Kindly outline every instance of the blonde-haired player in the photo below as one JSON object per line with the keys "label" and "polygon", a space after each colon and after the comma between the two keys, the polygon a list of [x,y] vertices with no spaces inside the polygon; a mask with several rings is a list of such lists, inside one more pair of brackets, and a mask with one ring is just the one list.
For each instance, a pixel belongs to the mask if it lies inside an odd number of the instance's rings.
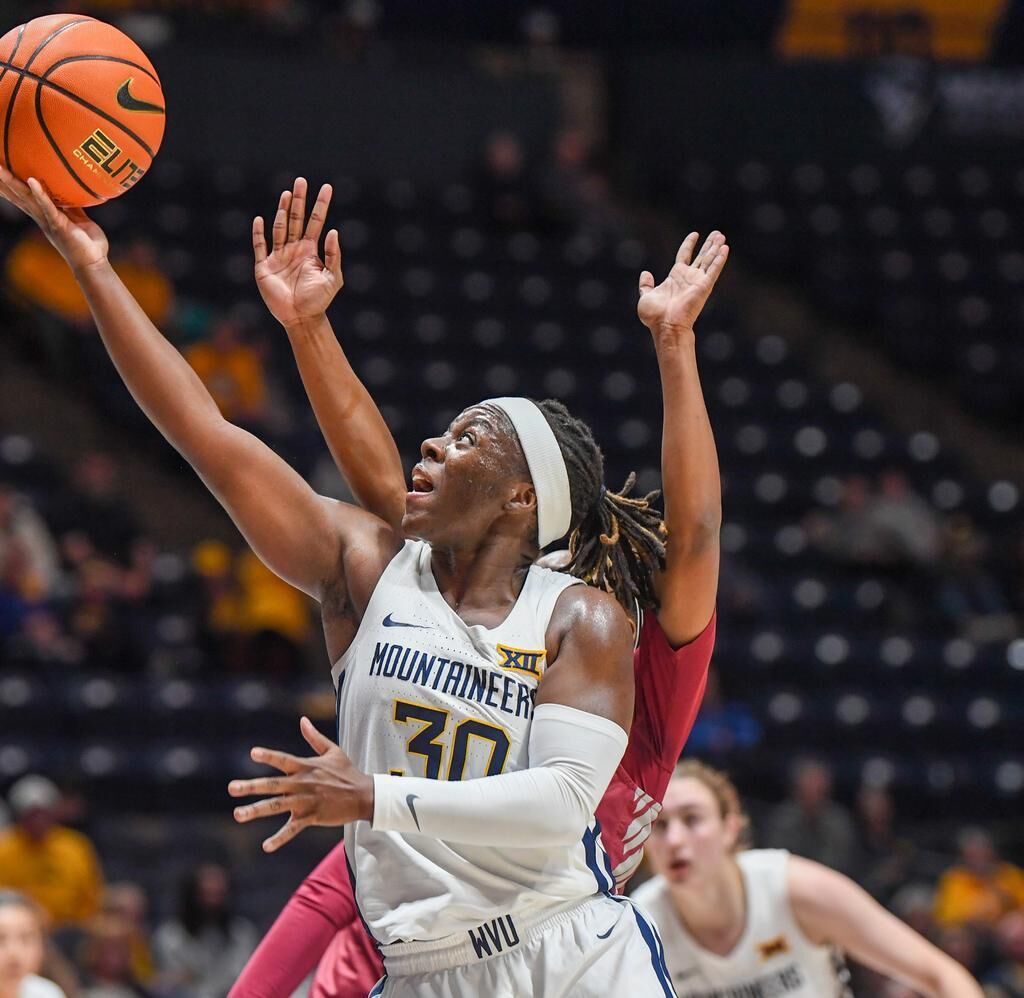
{"label": "blonde-haired player", "polygon": [[692,760],[678,766],[646,849],[656,876],[636,890],[632,897],[652,915],[661,932],[668,967],[679,998],[739,998],[756,994],[793,998],[837,998],[847,992],[841,952],[888,976],[902,980],[930,998],[982,998],[981,988],[960,965],[882,907],[854,882],[832,869],[781,850],[745,849],[748,823],[734,786],[723,773]]}

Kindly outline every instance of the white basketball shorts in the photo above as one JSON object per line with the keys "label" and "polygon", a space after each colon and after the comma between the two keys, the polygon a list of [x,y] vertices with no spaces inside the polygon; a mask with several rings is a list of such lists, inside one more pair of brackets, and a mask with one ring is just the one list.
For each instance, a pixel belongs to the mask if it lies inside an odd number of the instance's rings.
{"label": "white basketball shorts", "polygon": [[371,992],[370,998],[595,998],[675,998],[665,962],[661,940],[652,921],[627,897],[597,895],[532,924],[518,925],[511,915],[501,916],[467,933],[469,939],[452,943],[407,943],[383,947],[386,975]]}

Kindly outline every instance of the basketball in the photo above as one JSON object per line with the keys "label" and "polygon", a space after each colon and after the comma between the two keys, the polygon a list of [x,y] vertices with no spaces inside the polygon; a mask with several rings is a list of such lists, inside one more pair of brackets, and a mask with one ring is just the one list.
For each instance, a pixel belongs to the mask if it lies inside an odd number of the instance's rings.
{"label": "basketball", "polygon": [[0,161],[21,180],[34,175],[59,205],[83,207],[100,204],[130,190],[148,170],[163,138],[165,119],[164,99],[159,78],[145,54],[129,37],[109,24],[77,13],[42,16],[12,29],[0,41]]}

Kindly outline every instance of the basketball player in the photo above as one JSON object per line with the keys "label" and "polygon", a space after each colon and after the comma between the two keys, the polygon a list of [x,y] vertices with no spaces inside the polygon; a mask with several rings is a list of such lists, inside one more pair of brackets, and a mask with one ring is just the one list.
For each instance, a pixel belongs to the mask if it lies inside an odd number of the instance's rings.
{"label": "basketball player", "polygon": [[888,912],[849,878],[817,863],[777,850],[745,850],[747,820],[734,787],[724,774],[695,761],[686,761],[677,768],[647,847],[656,877],[637,888],[632,897],[653,916],[660,929],[673,982],[680,998],[739,998],[750,995],[774,995],[798,998],[837,998],[848,993],[840,950],[885,975],[899,979],[930,998],[981,998],[982,990],[963,967]]}
{"label": "basketball player", "polygon": [[[662,377],[665,412],[664,454],[667,510],[672,527],[664,576],[678,578],[675,590],[663,595],[657,614],[644,614],[635,655],[636,703],[628,748],[596,813],[619,891],[635,868],[672,769],[691,728],[701,700],[714,640],[713,608],[717,583],[717,531],[721,504],[717,460],[693,354],[693,324],[714,284],[703,270],[689,264],[698,235],[689,234],[671,277],[692,287],[693,307],[684,326],[672,332],[650,318]],[[340,844],[302,884],[261,944],[232,991],[232,998],[276,998],[292,994],[319,961],[312,994],[326,998],[361,998],[382,973],[379,956],[358,917]],[[328,322],[312,327],[285,327],[316,415],[336,464],[363,505],[389,521],[401,518],[405,488],[396,446],[375,404],[352,370]],[[260,285],[295,257],[315,255],[316,246],[289,243],[256,268]],[[548,567],[564,567],[564,551],[540,559]],[[324,186],[318,199],[326,202],[313,211],[326,213],[331,188]],[[305,199],[306,185],[300,177],[290,197]],[[641,295],[653,287],[653,278],[648,273],[641,277]],[[720,232],[708,237],[728,254]]]}
{"label": "basketball player", "polygon": [[[644,503],[608,492],[601,483],[602,457],[587,427],[557,403],[497,398],[463,410],[441,436],[424,441],[402,522],[407,542],[392,526],[363,510],[317,496],[297,474],[254,436],[224,420],[208,392],[184,360],[151,323],[110,267],[103,231],[80,210],[59,211],[34,178],[27,185],[0,169],[0,194],[31,216],[68,263],[82,288],[106,348],[130,391],[158,429],[192,465],[269,568],[319,601],[338,695],[342,769],[335,768],[331,824],[352,824],[345,841],[361,913],[384,950],[387,975],[376,994],[453,996],[510,993],[671,995],[656,932],[637,908],[604,892],[612,885],[593,813],[624,752],[634,700],[630,627],[620,604],[631,596],[647,607],[656,604],[652,569],[663,558],[659,516]],[[332,230],[325,243],[326,266],[293,269],[279,280],[281,308],[300,319],[319,315],[341,277],[338,235]],[[301,829],[308,803],[301,766],[267,788],[286,793],[267,804],[292,816],[274,840],[285,841]],[[611,592],[532,565],[541,549],[571,532],[575,540],[574,573],[593,576]],[[292,207],[274,218],[274,245],[304,237],[319,241],[324,218],[305,218]]]}
{"label": "basketball player", "polygon": [[19,893],[0,889],[0,998],[65,998],[63,990],[50,980],[39,976],[45,957],[45,941],[42,912],[34,901]]}

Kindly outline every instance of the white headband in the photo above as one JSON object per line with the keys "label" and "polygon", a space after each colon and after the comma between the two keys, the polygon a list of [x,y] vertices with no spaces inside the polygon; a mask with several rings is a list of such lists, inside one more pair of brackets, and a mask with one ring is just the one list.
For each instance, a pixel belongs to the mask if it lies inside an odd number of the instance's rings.
{"label": "white headband", "polygon": [[571,499],[568,475],[563,456],[553,431],[539,407],[529,399],[520,397],[504,397],[485,400],[482,404],[495,406],[503,411],[512,422],[525,456],[537,497],[538,547],[543,548],[568,533],[571,521]]}

